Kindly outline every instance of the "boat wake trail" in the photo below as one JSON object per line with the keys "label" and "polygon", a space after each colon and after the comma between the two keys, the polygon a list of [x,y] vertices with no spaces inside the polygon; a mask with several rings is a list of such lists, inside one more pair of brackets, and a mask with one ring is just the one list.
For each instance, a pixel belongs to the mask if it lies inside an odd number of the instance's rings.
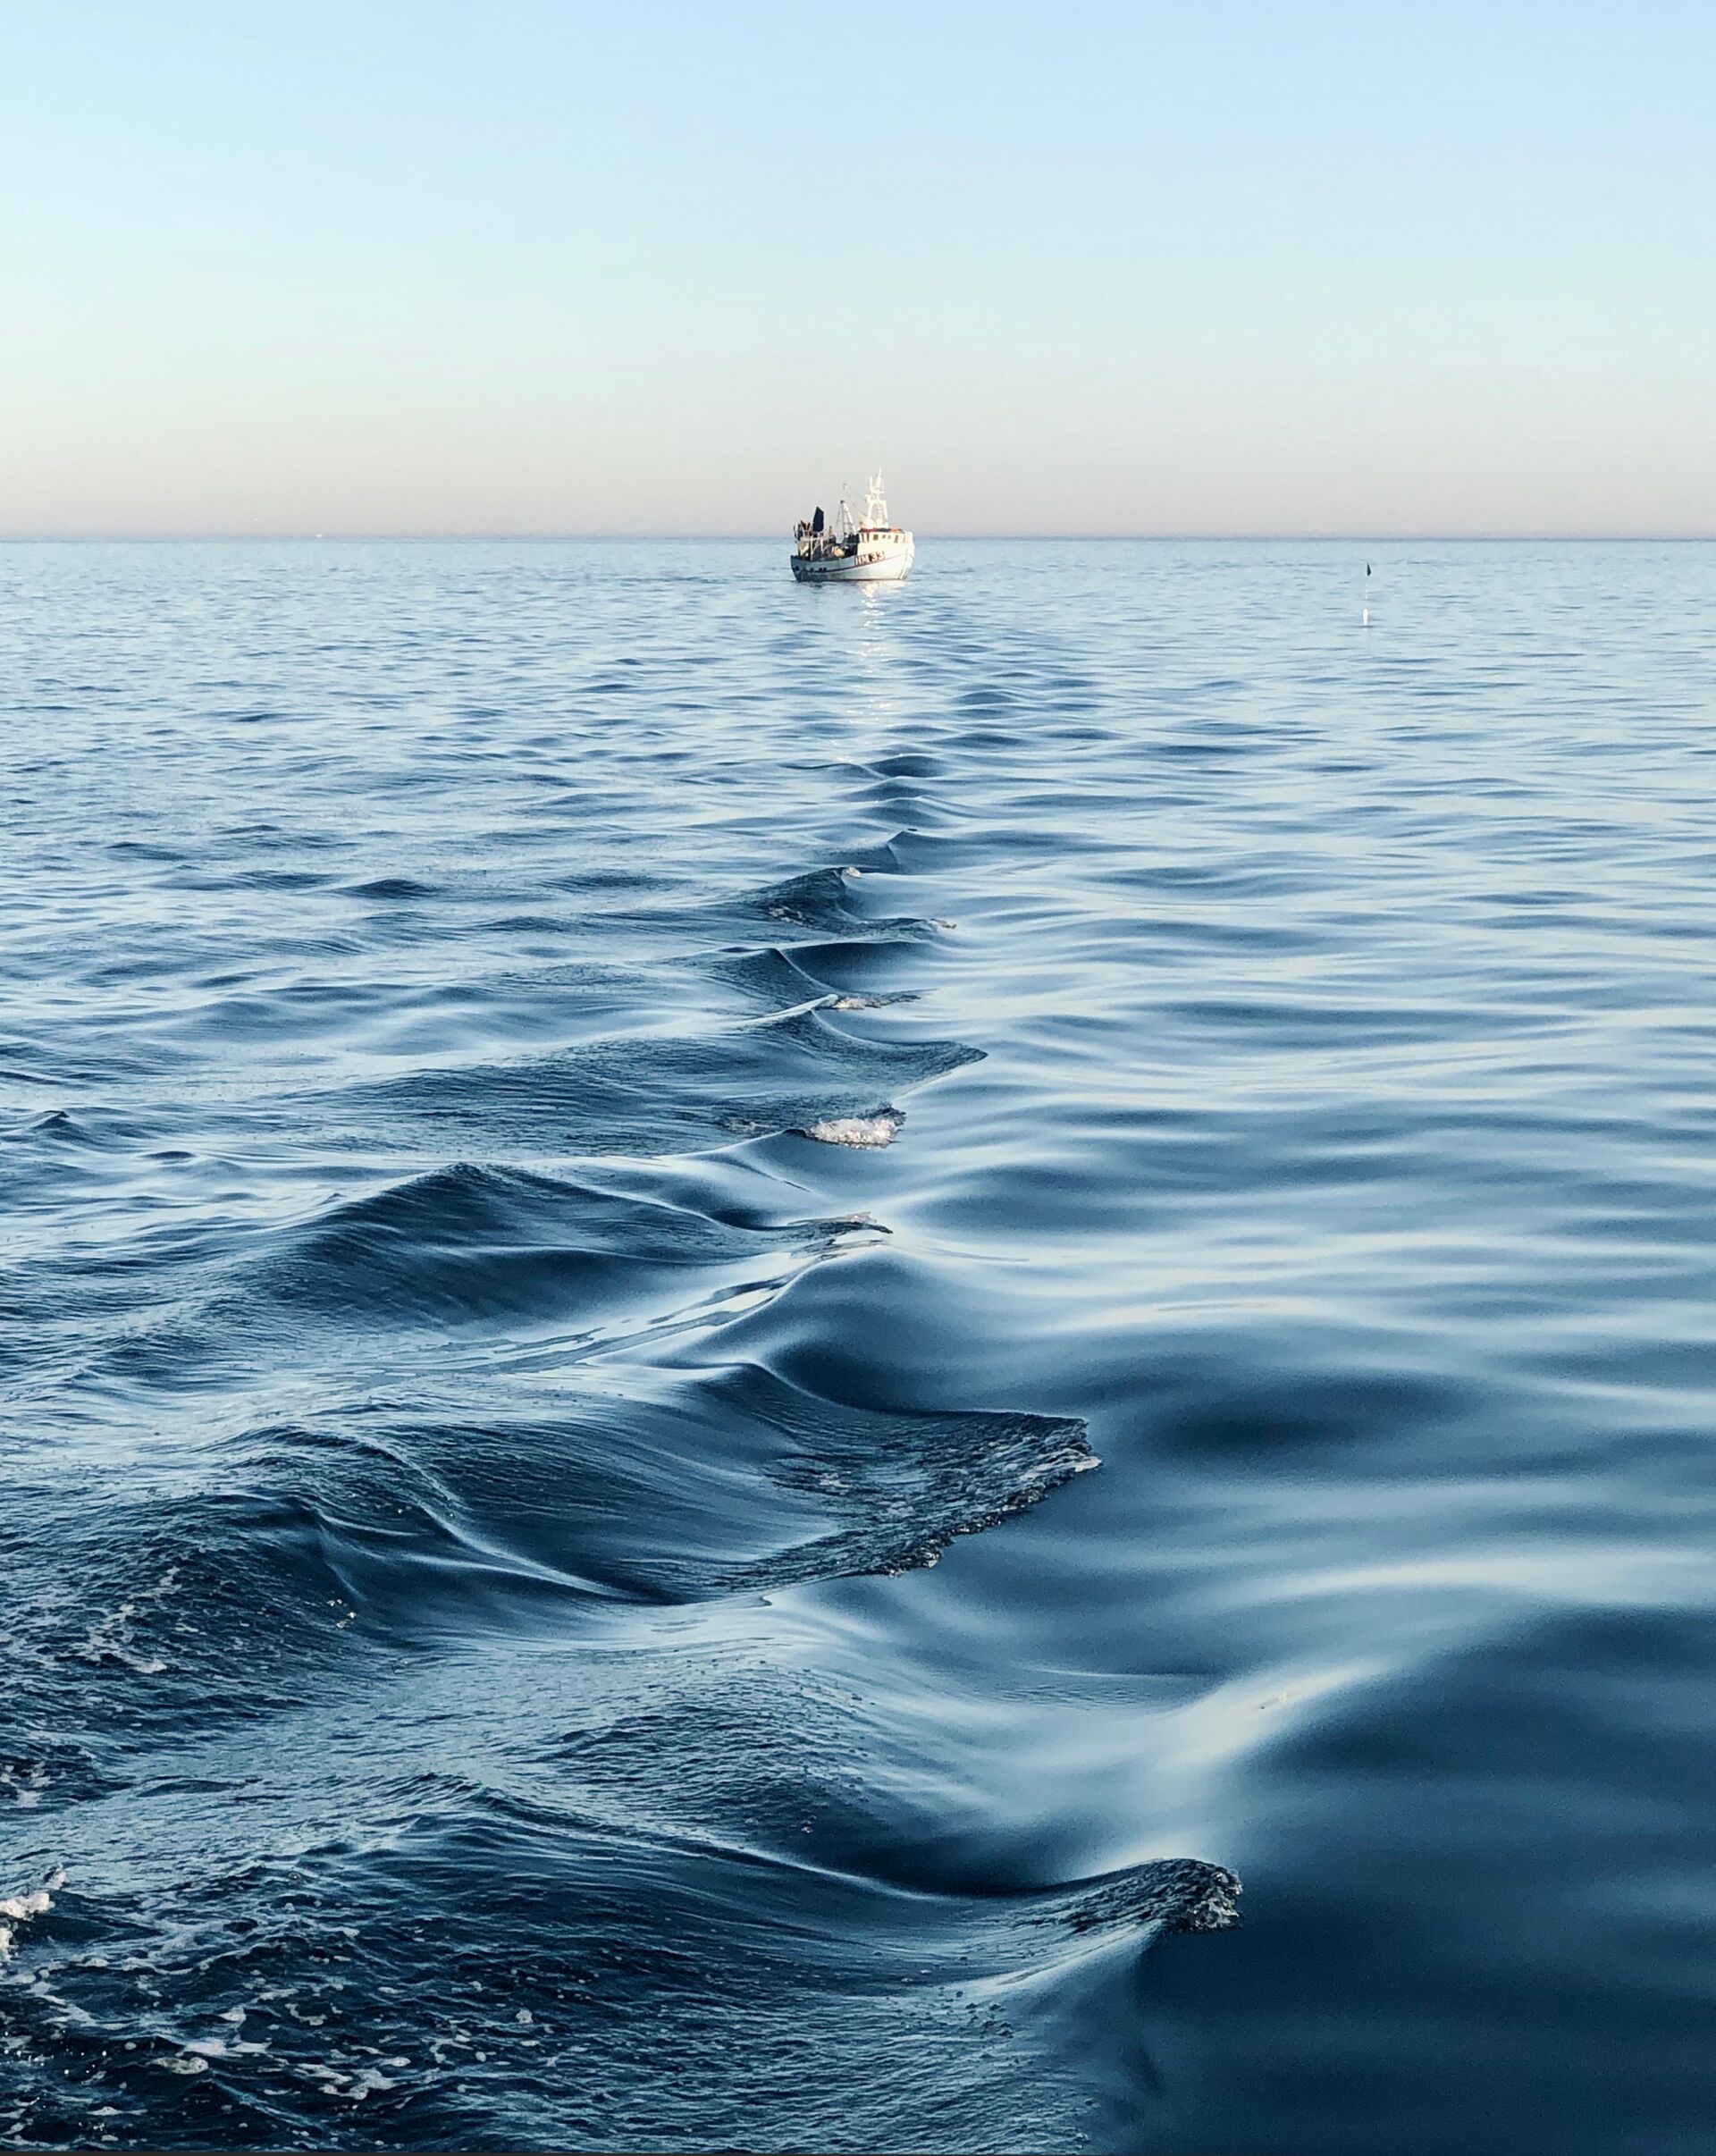
{"label": "boat wake trail", "polygon": [[[662,654],[657,604],[618,579],[614,644],[568,720],[521,644],[484,707],[510,751],[500,767],[411,703],[412,658],[369,727],[372,827],[349,835],[346,737],[271,722],[193,735],[166,709],[167,757],[231,758],[225,792],[257,804],[273,777],[307,828],[297,869],[273,818],[209,822],[205,788],[64,889],[43,949],[77,984],[76,1023],[22,1024],[9,1067],[5,1298],[17,1324],[20,1416],[0,1434],[8,1690],[0,1703],[0,1812],[16,1830],[0,1899],[0,2005],[10,2035],[0,2138],[8,2146],[995,2149],[1079,2145],[1095,2083],[1138,2063],[1089,2027],[1131,2028],[1137,1956],[1160,1936],[1235,1923],[1237,1880],[1190,1857],[1098,1865],[989,1794],[1014,1703],[949,1658],[986,1621],[943,1557],[1029,1515],[1098,1463],[1082,1419],[966,1382],[983,1336],[910,1228],[920,1124],[944,1096],[980,1130],[982,1049],[934,1030],[959,864],[959,756],[801,737],[771,793],[699,734],[724,695],[722,636]],[[775,653],[784,715],[815,645]],[[856,1307],[818,1283],[868,1283]]]}

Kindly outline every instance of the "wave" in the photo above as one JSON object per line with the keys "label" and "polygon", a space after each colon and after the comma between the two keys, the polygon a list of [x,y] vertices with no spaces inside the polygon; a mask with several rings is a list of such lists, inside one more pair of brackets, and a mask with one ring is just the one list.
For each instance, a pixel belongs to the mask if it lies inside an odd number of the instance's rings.
{"label": "wave", "polygon": [[[1221,1929],[1235,1920],[1236,1880],[1222,1868],[1178,1859],[1022,1892],[907,1891],[729,1838],[622,1831],[569,1800],[490,1790],[467,1776],[416,1773],[398,1778],[293,1855],[248,1858],[158,1853],[140,1884],[68,1873],[38,1941],[31,1987],[11,2005],[25,2048],[0,2110],[63,2118],[67,2140],[105,2129],[153,2146],[171,2121],[175,2146],[361,2144],[383,2149],[475,2144],[501,2083],[517,2110],[511,2140],[569,2147],[931,2150],[1071,2147],[1099,2037],[1068,2050],[1054,2008],[1078,2000],[1080,2025],[1099,2031],[1128,2018],[1131,1967],[1164,1931]],[[669,1769],[671,1755],[642,1743],[639,1757],[653,1773]]]}
{"label": "wave", "polygon": [[478,1134],[489,1156],[517,1149],[536,1153],[655,1155],[796,1129],[836,1116],[875,1114],[891,1093],[942,1076],[980,1059],[981,1051],[954,1040],[885,1040],[845,1032],[815,1008],[712,1032],[608,1040],[513,1063],[427,1068],[305,1103],[306,1110],[328,1124],[387,1135],[393,1142],[443,1143],[448,1130]]}
{"label": "wave", "polygon": [[[688,1604],[863,1573],[895,1573],[932,1564],[951,1542],[1022,1512],[1096,1461],[1079,1422],[1004,1412],[914,1415],[845,1406],[808,1393],[757,1367],[616,1383],[611,1373],[585,1372],[576,1392],[558,1382],[551,1407],[526,1383],[455,1418],[432,1405],[370,1400],[309,1423],[268,1426],[230,1439],[126,1506],[109,1505],[97,1532],[71,1512],[49,1545],[14,1564],[4,1645],[49,1725],[63,1732],[164,1719],[182,1726],[235,1713],[273,1713],[374,1643],[412,1650],[464,1631],[567,1621],[576,1605]],[[30,1762],[10,1715],[0,1722],[13,1764]]]}
{"label": "wave", "polygon": [[872,916],[857,903],[851,869],[824,867],[765,889],[743,903],[768,922],[782,922],[817,931],[822,938],[856,931],[870,941],[924,939],[936,933],[933,923],[913,916]]}
{"label": "wave", "polygon": [[276,1237],[266,1257],[248,1267],[247,1297],[372,1326],[480,1322],[550,1315],[589,1320],[618,1301],[665,1291],[669,1276],[827,1246],[858,1224],[848,1217],[786,1221],[724,1217],[660,1192],[614,1190],[588,1181],[462,1163],[419,1175],[343,1203]]}

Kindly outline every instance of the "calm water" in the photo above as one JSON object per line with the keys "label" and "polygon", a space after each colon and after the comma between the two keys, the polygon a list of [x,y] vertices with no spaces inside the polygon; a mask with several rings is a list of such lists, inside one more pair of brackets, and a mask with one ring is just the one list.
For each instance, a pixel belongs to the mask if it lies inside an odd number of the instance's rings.
{"label": "calm water", "polygon": [[1704,2152],[1712,2129],[1716,1173],[1716,547],[1390,547],[1360,628],[1361,557],[1345,546],[927,544],[901,591],[799,590],[776,544],[0,549],[0,698],[4,706],[0,1723],[0,2139],[13,2146],[1260,2152]]}

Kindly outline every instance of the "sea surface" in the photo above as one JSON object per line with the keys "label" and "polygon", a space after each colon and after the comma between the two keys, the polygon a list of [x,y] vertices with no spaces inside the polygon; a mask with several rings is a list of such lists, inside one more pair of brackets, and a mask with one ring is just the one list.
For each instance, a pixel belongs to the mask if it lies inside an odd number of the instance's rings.
{"label": "sea surface", "polygon": [[25,2149],[1097,2151],[1232,2156],[1689,2156],[1716,2137],[1716,546],[1402,544],[1349,544],[937,543],[899,589],[799,589],[779,543],[61,545],[0,548],[0,2143]]}

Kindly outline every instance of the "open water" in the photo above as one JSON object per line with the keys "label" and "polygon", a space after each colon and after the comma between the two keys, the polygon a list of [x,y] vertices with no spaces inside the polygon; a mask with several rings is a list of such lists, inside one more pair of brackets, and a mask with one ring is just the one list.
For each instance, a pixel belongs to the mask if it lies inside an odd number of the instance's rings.
{"label": "open water", "polygon": [[1716,1404],[1716,548],[1395,544],[1372,560],[1331,545],[929,543],[899,590],[800,590],[778,544],[76,546],[0,549],[0,2142],[15,2147],[1194,2152],[1205,2156],[1705,2152],[1716,2130],[1714,1418]]}

